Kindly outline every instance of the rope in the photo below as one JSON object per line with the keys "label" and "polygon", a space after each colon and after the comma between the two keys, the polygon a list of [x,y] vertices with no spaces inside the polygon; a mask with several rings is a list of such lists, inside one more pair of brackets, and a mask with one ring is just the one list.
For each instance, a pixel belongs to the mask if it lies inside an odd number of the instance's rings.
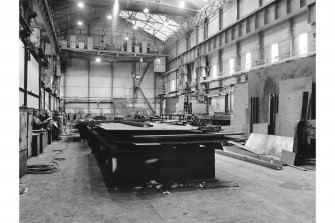
{"label": "rope", "polygon": [[30,174],[52,174],[57,172],[60,170],[59,165],[56,161],[63,161],[67,159],[63,158],[59,158],[61,157],[56,158],[56,156],[64,152],[64,150],[69,149],[69,145],[65,144],[66,148],[57,150],[53,150],[53,152],[58,152],[53,156],[53,160],[51,162],[54,164],[49,164],[45,165],[41,164],[42,165],[31,165],[27,166],[27,173]]}

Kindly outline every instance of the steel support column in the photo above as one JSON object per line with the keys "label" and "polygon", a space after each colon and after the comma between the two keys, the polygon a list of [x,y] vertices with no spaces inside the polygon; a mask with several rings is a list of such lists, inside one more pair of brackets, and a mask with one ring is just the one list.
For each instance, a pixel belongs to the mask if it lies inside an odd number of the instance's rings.
{"label": "steel support column", "polygon": [[[113,113],[115,116],[115,105],[113,95],[113,88],[114,90],[113,85],[113,77],[114,79],[113,75],[114,77],[113,72],[113,62],[110,62],[111,72],[111,99],[113,106],[111,104],[111,111],[113,107]],[[112,112],[111,113],[112,115]]]}
{"label": "steel support column", "polygon": [[27,106],[27,91],[28,75],[28,63],[29,53],[30,53],[28,49],[26,48],[25,47],[24,54],[25,54],[24,57],[24,91],[25,89],[24,94],[24,106]]}
{"label": "steel support column", "polygon": [[38,82],[39,90],[39,109],[43,108],[42,107],[41,91],[41,78],[42,74],[41,76],[42,71],[42,67],[39,63],[39,79],[38,77],[39,84]]}
{"label": "steel support column", "polygon": [[289,41],[290,53],[290,57],[293,57],[294,55],[295,48],[294,33],[294,25],[293,18],[292,18],[290,19],[289,20]]}
{"label": "steel support column", "polygon": [[238,0],[236,1],[237,11],[237,15],[236,13],[237,17],[237,20],[241,19],[240,18],[240,0]]}
{"label": "steel support column", "polygon": [[222,30],[223,28],[223,10],[221,7],[219,10],[219,30]]}
{"label": "steel support column", "polygon": [[257,66],[258,65],[264,64],[264,36],[262,31],[258,33],[258,53],[259,51],[258,58],[258,62]]}
{"label": "steel support column", "polygon": [[236,59],[235,64],[236,70],[235,70],[236,72],[241,70],[241,51],[240,42],[236,42]]}
{"label": "steel support column", "polygon": [[90,113],[90,81],[91,65],[90,66],[91,61],[90,60],[86,60],[88,61],[88,75],[87,82],[88,90],[87,88],[88,100],[88,113]]}

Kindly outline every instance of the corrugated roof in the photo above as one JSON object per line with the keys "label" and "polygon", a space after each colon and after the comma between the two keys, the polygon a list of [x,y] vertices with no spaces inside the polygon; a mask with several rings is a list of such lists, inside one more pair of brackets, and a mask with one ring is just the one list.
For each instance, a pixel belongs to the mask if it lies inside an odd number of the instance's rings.
{"label": "corrugated roof", "polygon": [[[140,12],[126,11],[121,11],[120,16],[135,25],[142,29],[150,34],[155,36],[161,40],[164,41],[173,34],[178,31],[181,25],[172,17],[167,17],[166,15],[158,14],[153,14]],[[201,10],[210,0],[184,0],[185,4],[185,7],[194,8]],[[175,5],[181,1],[171,0],[166,0],[162,2],[165,4]],[[149,4],[152,1],[148,1]]]}
{"label": "corrugated roof", "polygon": [[138,27],[142,29],[150,34],[155,36],[161,40],[164,41],[175,32],[180,28],[180,24],[174,21],[172,17],[167,17],[164,15],[159,15],[139,12],[121,11],[120,16]]}
{"label": "corrugated roof", "polygon": [[191,5],[195,7],[199,10],[203,8],[208,2],[210,0],[185,0],[186,3]]}

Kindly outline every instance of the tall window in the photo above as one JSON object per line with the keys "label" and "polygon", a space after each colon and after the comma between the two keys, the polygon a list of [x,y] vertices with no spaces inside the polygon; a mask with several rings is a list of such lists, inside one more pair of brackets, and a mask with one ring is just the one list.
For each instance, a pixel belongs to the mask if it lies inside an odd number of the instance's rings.
{"label": "tall window", "polygon": [[300,55],[304,55],[308,53],[308,44],[307,33],[302,33],[304,34],[300,34],[298,38],[298,46],[299,46],[298,50],[298,54]]}
{"label": "tall window", "polygon": [[171,92],[175,91],[176,87],[176,80],[175,79],[171,79],[170,82],[170,90]]}
{"label": "tall window", "polygon": [[231,58],[229,61],[229,74],[233,74],[235,72],[234,65],[234,58]]}
{"label": "tall window", "polygon": [[215,79],[219,76],[217,75],[218,73],[218,66],[217,65],[213,65],[212,68],[212,78]]}
{"label": "tall window", "polygon": [[202,67],[201,70],[201,74],[203,78],[207,78],[205,77],[207,76],[205,67]]}
{"label": "tall window", "polygon": [[193,65],[192,79],[192,83],[196,83],[197,75],[196,70]]}
{"label": "tall window", "polygon": [[251,68],[251,53],[249,52],[250,53],[246,53],[245,58],[245,66],[246,70],[252,69]]}
{"label": "tall window", "polygon": [[271,45],[271,62],[275,62],[278,61],[278,43],[275,43]]}

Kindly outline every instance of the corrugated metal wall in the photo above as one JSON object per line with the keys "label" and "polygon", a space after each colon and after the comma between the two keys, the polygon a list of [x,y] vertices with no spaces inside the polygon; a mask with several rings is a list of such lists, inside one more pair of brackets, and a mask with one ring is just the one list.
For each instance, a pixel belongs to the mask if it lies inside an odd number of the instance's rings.
{"label": "corrugated metal wall", "polygon": [[241,42],[241,69],[244,70],[245,70],[246,64],[246,55],[247,53],[251,53],[251,64],[254,65],[255,65],[258,60],[259,53],[258,46],[258,35],[254,35],[254,36],[248,39]]}
{"label": "corrugated metal wall", "polygon": [[219,31],[219,16],[218,14],[216,15],[209,20],[208,34],[208,38],[209,37]]}
{"label": "corrugated metal wall", "polygon": [[[147,114],[147,107],[141,94],[140,93],[134,94],[134,84],[132,74],[132,64],[124,62],[117,63],[113,62],[96,62],[83,59],[73,58],[68,58],[66,72],[61,83],[62,95],[69,103],[66,104],[66,111],[69,113],[113,114],[124,115],[129,112],[134,112],[138,107],[141,113],[144,109]],[[155,91],[159,93],[155,79],[153,69],[153,63],[151,63],[148,68],[146,73],[140,85],[147,98],[151,101],[159,112],[159,103],[154,104]],[[142,75],[148,63],[136,63],[136,72]]]}
{"label": "corrugated metal wall", "polygon": [[223,29],[231,24],[236,21],[237,17],[237,5],[236,1],[233,1],[229,6],[228,8],[224,10],[223,15]]}

